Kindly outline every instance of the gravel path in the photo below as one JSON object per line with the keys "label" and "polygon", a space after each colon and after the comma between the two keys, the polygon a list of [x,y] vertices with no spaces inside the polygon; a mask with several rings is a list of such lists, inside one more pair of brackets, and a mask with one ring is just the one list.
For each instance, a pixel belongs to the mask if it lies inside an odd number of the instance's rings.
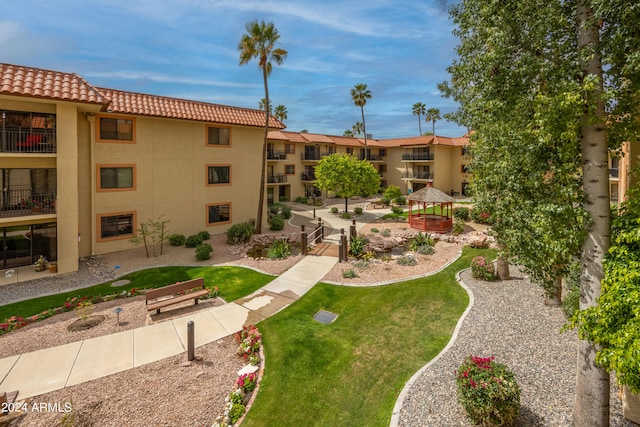
{"label": "gravel path", "polygon": [[[512,280],[501,282],[474,281],[468,269],[459,275],[472,293],[475,301],[461,327],[457,338],[449,349],[424,369],[406,393],[399,416],[399,426],[472,426],[456,399],[455,378],[454,372],[467,355],[495,356],[496,360],[509,366],[514,372],[521,389],[521,410],[515,426],[570,426],[575,389],[577,346],[577,336],[575,331],[559,332],[566,322],[561,309],[544,306],[541,288],[532,283],[519,270],[511,267]],[[611,397],[611,426],[635,426],[630,421],[623,420],[621,404],[617,396],[617,389],[612,378]]]}

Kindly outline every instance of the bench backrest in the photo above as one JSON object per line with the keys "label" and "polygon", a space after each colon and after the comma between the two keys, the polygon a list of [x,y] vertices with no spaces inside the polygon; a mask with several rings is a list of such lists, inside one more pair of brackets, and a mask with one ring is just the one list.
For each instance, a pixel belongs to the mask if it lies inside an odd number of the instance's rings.
{"label": "bench backrest", "polygon": [[146,300],[152,300],[160,297],[173,295],[177,293],[193,289],[194,288],[205,288],[204,278],[199,278],[166,286],[160,288],[147,290],[146,295]]}

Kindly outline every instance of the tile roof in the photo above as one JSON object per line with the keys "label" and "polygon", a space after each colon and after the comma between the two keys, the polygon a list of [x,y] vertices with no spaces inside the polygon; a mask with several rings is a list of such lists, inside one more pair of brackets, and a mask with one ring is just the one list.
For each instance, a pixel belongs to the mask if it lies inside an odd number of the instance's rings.
{"label": "tile roof", "polygon": [[[141,115],[256,127],[264,127],[264,112],[260,110],[213,104],[195,101],[94,87],[81,77],[75,74],[9,64],[0,64],[0,94],[31,97],[102,105],[102,110],[115,113]],[[272,116],[268,125],[274,129],[284,129],[284,125]]]}
{"label": "tile roof", "polygon": [[91,85],[81,77],[75,74],[28,67],[16,65],[0,63],[0,94],[24,96],[96,104],[104,104],[106,100],[99,90]]}
{"label": "tile roof", "polygon": [[[168,97],[116,90],[104,88],[99,89],[111,102],[106,108],[107,112],[190,120],[248,126],[263,127],[265,118],[263,110],[252,109],[200,102]],[[269,125],[273,129],[282,129],[286,127],[271,115]]]}
{"label": "tile roof", "polygon": [[[466,136],[455,138],[429,135],[427,136],[409,137],[388,139],[367,139],[367,147],[377,147],[381,148],[402,147],[433,145],[461,146],[469,145],[469,138]],[[341,146],[352,146],[364,148],[364,139],[344,136],[338,136],[285,131],[271,131],[268,138],[272,140],[279,140],[291,142],[306,143],[316,143],[333,144]]]}

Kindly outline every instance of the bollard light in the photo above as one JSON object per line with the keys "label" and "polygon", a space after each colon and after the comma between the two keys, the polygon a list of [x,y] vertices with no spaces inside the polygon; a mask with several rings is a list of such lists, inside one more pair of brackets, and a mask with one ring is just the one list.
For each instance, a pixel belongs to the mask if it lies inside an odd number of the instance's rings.
{"label": "bollard light", "polygon": [[188,361],[192,361],[195,359],[194,350],[194,322],[192,321],[188,321],[187,326],[187,330],[188,352]]}

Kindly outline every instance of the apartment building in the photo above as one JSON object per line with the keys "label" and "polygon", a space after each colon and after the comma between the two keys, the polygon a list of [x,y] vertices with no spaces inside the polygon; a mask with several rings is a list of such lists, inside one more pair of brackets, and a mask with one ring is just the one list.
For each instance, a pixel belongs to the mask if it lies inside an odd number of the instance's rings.
{"label": "apartment building", "polygon": [[[59,273],[77,271],[79,257],[128,249],[140,223],[150,219],[166,218],[170,232],[188,235],[204,230],[221,234],[232,224],[256,219],[264,130],[264,111],[232,107],[95,87],[78,75],[0,63],[0,110],[2,117],[0,160],[2,191],[0,202],[0,269],[31,264],[41,255],[58,262]],[[284,125],[272,117],[270,127],[281,130]]]}

